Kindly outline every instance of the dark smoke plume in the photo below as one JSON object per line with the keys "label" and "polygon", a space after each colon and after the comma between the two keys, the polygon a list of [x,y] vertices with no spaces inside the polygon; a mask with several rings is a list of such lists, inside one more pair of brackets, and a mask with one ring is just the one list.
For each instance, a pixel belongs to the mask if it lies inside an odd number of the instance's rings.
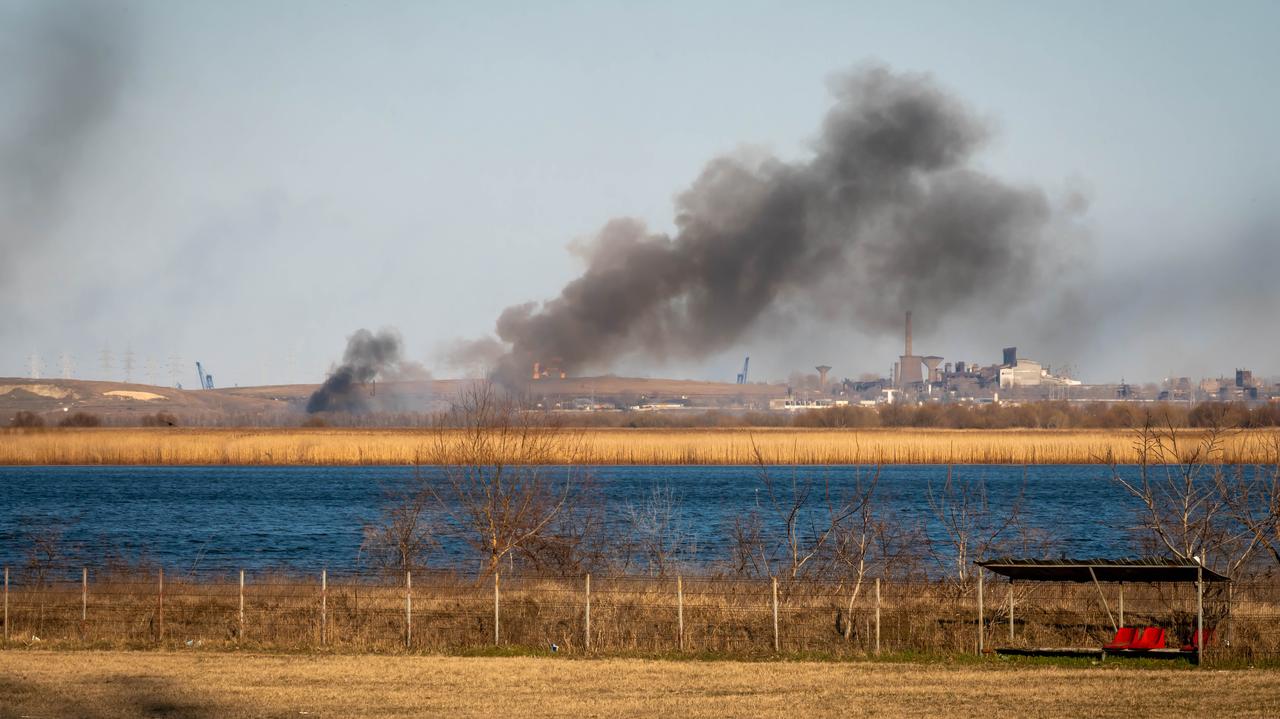
{"label": "dark smoke plume", "polygon": [[0,248],[6,259],[3,269],[16,270],[25,258],[47,246],[52,225],[63,210],[82,163],[116,103],[132,62],[133,31],[127,9],[96,2],[45,2],[14,14],[16,23],[0,30],[0,91],[17,111],[0,118]]}
{"label": "dark smoke plume", "polygon": [[553,300],[508,307],[497,320],[497,336],[510,346],[496,373],[507,382],[526,377],[533,362],[554,363],[571,372],[599,366],[626,353],[696,357],[729,347],[771,310],[787,304],[816,306],[872,332],[898,330],[903,309],[916,309],[916,316],[937,321],[950,312],[996,306],[1022,295],[1037,282],[1047,249],[1043,236],[1053,214],[1042,191],[1010,186],[971,167],[971,159],[988,137],[985,125],[926,76],[898,74],[871,66],[842,77],[831,85],[836,101],[824,120],[812,159],[801,162],[727,156],[711,160],[690,188],[676,198],[675,236],[651,233],[637,220],[619,219],[609,222],[583,251],[588,267]]}
{"label": "dark smoke plume", "polygon": [[397,331],[385,328],[376,333],[361,329],[349,337],[342,364],[332,371],[322,386],[310,396],[306,409],[307,413],[326,412],[362,413],[381,408],[372,399],[377,396],[375,382],[379,380],[391,381],[410,379],[427,379],[427,372],[418,364],[404,359],[402,355],[402,339]]}

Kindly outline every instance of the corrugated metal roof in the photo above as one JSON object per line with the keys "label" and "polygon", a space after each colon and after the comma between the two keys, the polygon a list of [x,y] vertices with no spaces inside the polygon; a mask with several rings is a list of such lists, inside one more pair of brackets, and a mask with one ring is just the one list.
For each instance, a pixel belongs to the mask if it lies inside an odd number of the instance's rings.
{"label": "corrugated metal roof", "polygon": [[1230,578],[1206,567],[1181,560],[1157,557],[1132,559],[1091,558],[1087,559],[1064,558],[1060,559],[1002,558],[974,562],[994,573],[1016,580],[1033,581],[1088,582],[1096,580],[1100,582],[1196,582],[1198,568],[1205,582],[1228,582]]}

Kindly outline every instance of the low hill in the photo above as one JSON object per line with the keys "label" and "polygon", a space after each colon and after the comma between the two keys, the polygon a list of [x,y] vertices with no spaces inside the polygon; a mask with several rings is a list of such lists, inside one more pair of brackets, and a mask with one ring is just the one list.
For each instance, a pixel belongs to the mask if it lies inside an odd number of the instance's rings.
{"label": "low hill", "polygon": [[[173,415],[184,424],[295,425],[305,420],[306,401],[319,385],[279,385],[192,390],[133,383],[54,379],[0,378],[0,426],[8,426],[19,412],[31,412],[51,426],[79,411],[96,416],[109,425],[137,425],[161,412]],[[526,394],[550,406],[585,398],[604,403],[614,402],[625,405],[641,402],[684,401],[697,407],[762,406],[770,398],[786,396],[785,386],[756,384],[741,385],[700,381],[606,376],[529,381],[522,389]],[[448,406],[448,402],[470,380],[431,380],[414,382],[379,383],[368,392],[393,399],[396,412],[432,412]]]}

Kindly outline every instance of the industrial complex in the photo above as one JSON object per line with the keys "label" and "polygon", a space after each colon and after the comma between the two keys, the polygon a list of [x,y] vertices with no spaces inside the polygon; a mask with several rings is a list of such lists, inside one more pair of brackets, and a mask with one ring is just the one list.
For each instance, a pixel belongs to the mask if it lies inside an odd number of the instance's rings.
{"label": "industrial complex", "polygon": [[[851,405],[873,407],[888,404],[957,403],[1022,403],[1040,401],[1063,401],[1072,403],[1169,402],[1194,403],[1208,401],[1260,402],[1280,401],[1280,385],[1256,378],[1250,370],[1236,369],[1233,377],[1196,380],[1186,377],[1166,378],[1162,383],[1132,384],[1125,382],[1088,384],[1072,376],[1069,368],[1054,368],[1044,362],[1020,355],[1016,347],[1005,347],[993,353],[1000,361],[988,363],[948,359],[942,355],[917,353],[913,340],[911,311],[905,314],[904,348],[885,376],[836,379],[831,364],[817,364],[812,374],[796,374],[787,382],[750,381],[750,357],[745,358],[733,384],[690,383],[681,394],[660,392],[661,382],[647,382],[633,386],[621,378],[572,377],[556,367],[549,372],[545,365],[535,365],[528,393],[542,399],[545,407],[566,411],[630,410],[635,411],[674,411],[707,408],[792,412]],[[716,391],[689,392],[696,385],[714,386]]]}
{"label": "industrial complex", "polygon": [[[1242,368],[1218,378],[1169,377],[1159,383],[1088,384],[1072,376],[1072,371],[1020,355],[1015,346],[991,352],[1000,361],[985,363],[917,352],[912,331],[912,313],[906,311],[902,354],[888,364],[887,375],[839,378],[833,365],[821,363],[784,381],[752,380],[750,356],[744,359],[732,382],[605,376],[575,376],[557,356],[533,362],[527,375],[509,389],[526,397],[533,407],[554,412],[577,413],[603,412],[678,413],[703,411],[792,413],[838,407],[920,406],[933,404],[1016,405],[1045,401],[1079,404],[1231,402],[1257,406],[1280,402],[1280,385]],[[40,378],[38,371],[26,378],[0,378],[0,424],[12,423],[21,414],[48,423],[62,422],[70,412],[91,412],[108,422],[128,424],[154,418],[157,411],[174,415],[182,424],[238,422],[289,424],[301,413],[384,415],[383,421],[424,421],[422,417],[449,409],[451,398],[474,379],[385,380],[374,371],[346,377],[358,401],[315,409],[311,400],[317,385],[214,388],[214,376],[202,362],[196,362],[197,388],[194,392],[178,383],[166,386],[125,382]]]}

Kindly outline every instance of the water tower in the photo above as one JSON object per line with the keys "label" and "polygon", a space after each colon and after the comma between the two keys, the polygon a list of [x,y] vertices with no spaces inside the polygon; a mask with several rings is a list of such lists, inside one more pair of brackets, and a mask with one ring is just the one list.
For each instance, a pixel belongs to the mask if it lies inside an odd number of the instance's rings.
{"label": "water tower", "polygon": [[819,389],[825,389],[827,385],[827,378],[831,367],[826,365],[820,365],[815,367],[819,374]]}

